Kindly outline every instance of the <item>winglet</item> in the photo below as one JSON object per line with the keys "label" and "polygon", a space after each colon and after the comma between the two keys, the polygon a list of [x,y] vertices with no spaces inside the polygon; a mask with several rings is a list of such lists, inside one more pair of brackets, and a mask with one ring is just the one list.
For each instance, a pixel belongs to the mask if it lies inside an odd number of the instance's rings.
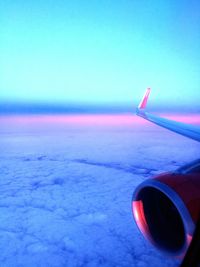
{"label": "winglet", "polygon": [[151,90],[152,89],[148,88],[147,89],[138,107],[138,109],[145,109],[147,104],[148,98]]}

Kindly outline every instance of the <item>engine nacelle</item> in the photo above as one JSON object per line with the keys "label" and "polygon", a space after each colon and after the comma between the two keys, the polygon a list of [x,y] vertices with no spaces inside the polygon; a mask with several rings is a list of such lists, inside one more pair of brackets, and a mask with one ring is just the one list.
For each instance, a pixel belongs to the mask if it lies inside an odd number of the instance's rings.
{"label": "engine nacelle", "polygon": [[147,180],[138,186],[133,194],[132,205],[133,216],[140,230],[147,239],[155,246],[171,255],[182,258],[185,254],[192,239],[193,233],[200,214],[200,160],[199,160],[183,167],[172,173],[168,173],[160,175],[152,179]]}

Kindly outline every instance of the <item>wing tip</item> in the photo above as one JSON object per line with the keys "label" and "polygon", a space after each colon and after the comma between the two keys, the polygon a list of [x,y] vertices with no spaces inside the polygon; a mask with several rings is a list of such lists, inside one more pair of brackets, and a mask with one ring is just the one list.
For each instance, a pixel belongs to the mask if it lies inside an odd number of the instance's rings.
{"label": "wing tip", "polygon": [[146,107],[148,101],[149,95],[151,91],[151,88],[147,88],[143,97],[139,105],[138,106],[139,111],[141,109],[143,109],[143,111]]}

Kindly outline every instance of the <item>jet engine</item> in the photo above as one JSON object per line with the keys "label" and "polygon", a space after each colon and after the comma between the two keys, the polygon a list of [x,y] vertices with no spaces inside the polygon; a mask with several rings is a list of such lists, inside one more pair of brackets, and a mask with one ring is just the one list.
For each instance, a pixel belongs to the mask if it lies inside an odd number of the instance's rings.
{"label": "jet engine", "polygon": [[133,195],[132,202],[132,209],[134,218],[138,227],[143,234],[153,245],[169,254],[179,258],[183,258],[187,250],[192,239],[196,224],[199,218],[200,212],[200,160],[196,160],[196,161],[182,167],[173,172],[166,173],[145,181],[137,187]]}

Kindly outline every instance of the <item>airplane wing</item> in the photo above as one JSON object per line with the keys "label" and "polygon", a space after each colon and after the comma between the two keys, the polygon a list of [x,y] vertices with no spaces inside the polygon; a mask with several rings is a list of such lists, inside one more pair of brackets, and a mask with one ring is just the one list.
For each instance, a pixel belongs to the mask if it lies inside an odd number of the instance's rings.
{"label": "airplane wing", "polygon": [[172,131],[180,134],[184,136],[188,137],[192,139],[200,142],[200,128],[192,125],[174,121],[172,120],[166,119],[146,112],[146,107],[151,89],[149,87],[146,91],[144,96],[137,109],[136,110],[136,114],[141,117],[147,120],[160,126],[168,129]]}

